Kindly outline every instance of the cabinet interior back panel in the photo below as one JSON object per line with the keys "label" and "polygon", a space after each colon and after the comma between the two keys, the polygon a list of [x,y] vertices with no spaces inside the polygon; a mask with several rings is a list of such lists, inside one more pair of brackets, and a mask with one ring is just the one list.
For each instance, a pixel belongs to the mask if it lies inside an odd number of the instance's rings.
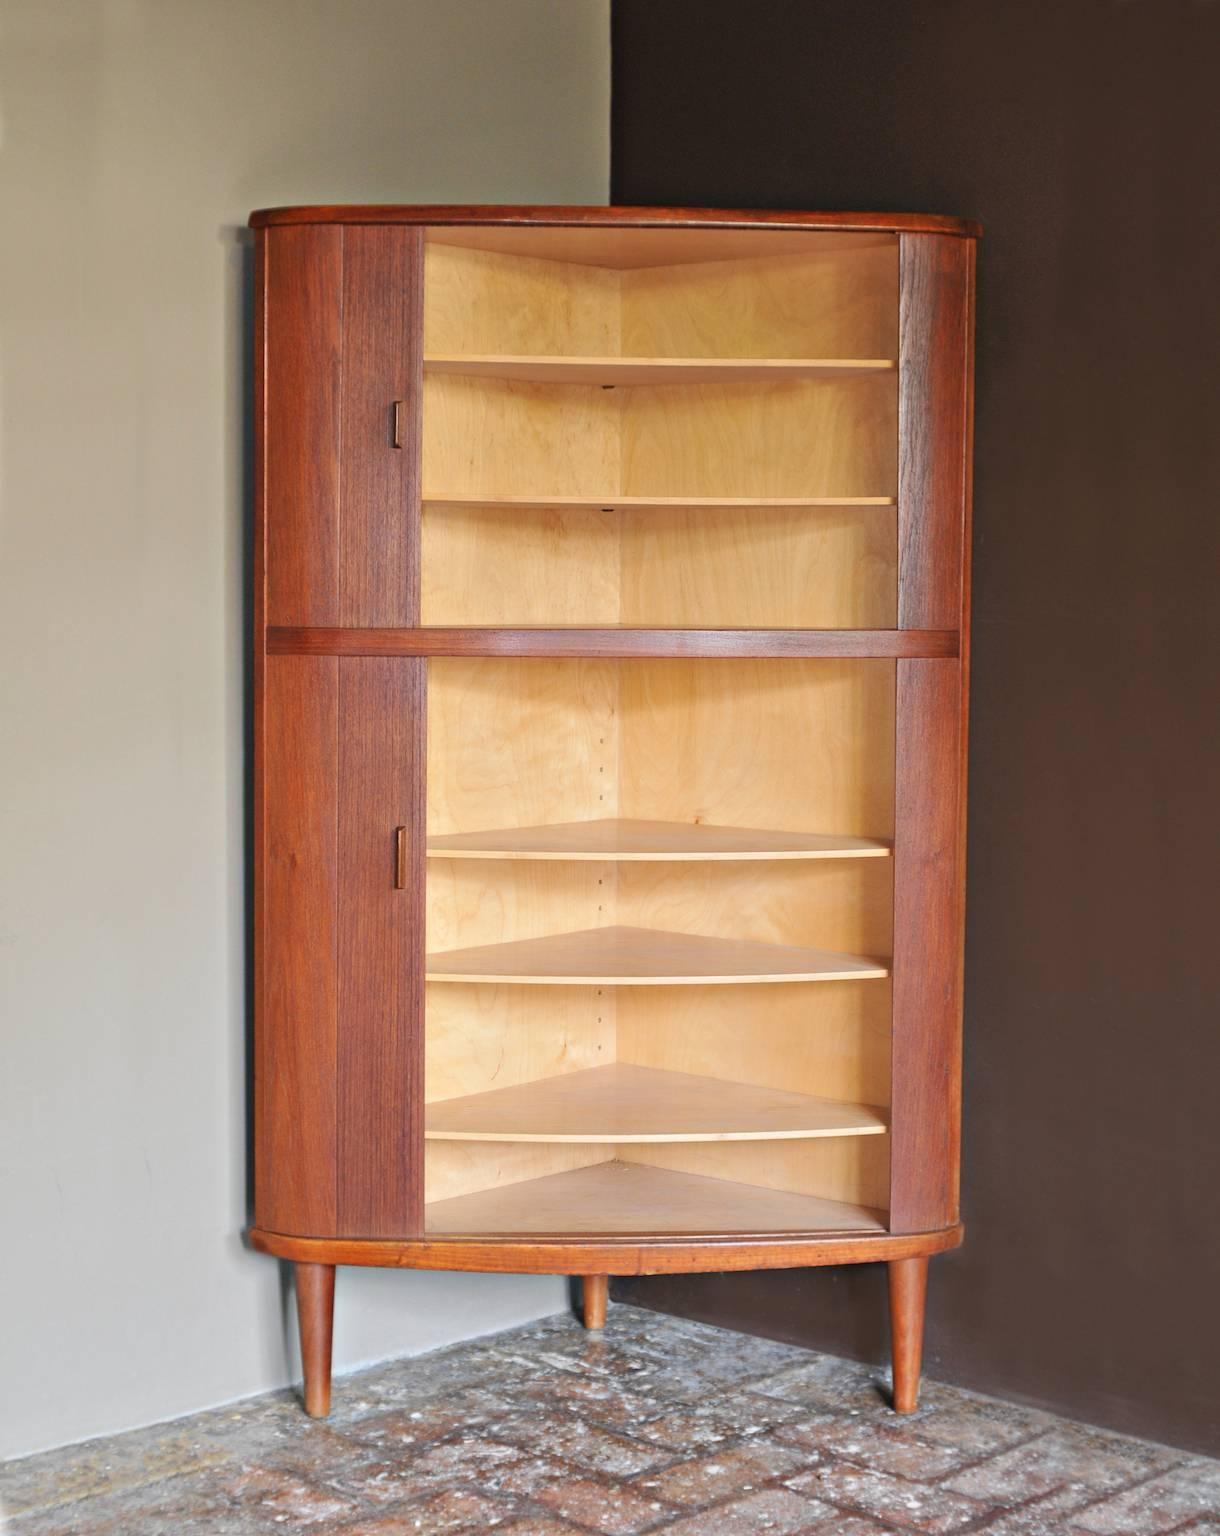
{"label": "cabinet interior back panel", "polygon": [[621,354],[620,275],[607,269],[579,263],[497,253],[440,245],[429,237],[425,248],[424,354],[471,354],[608,356]]}
{"label": "cabinet interior back panel", "polygon": [[878,244],[827,243],[810,254],[753,257],[641,268],[622,273],[620,321],[621,352],[628,356],[731,357],[895,357],[898,331],[898,245],[893,240]]}
{"label": "cabinet interior back panel", "polygon": [[[680,820],[888,837],[893,833],[894,663],[884,661],[734,662],[698,663],[659,661],[621,669],[619,814]],[[880,1105],[889,1103],[890,985],[876,981],[695,990],[682,996],[654,989],[623,989],[617,1001],[618,1060]],[[736,864],[710,880],[688,865],[618,869],[621,922],[887,957],[892,943],[892,860],[822,865]],[[887,1205],[888,1152],[883,1138],[875,1145],[769,1146],[738,1156],[709,1143],[664,1148],[659,1165],[883,1207]]]}
{"label": "cabinet interior back panel", "polygon": [[650,626],[889,628],[896,622],[896,525],[893,510],[873,507],[769,508],[740,510],[674,509],[644,514],[620,513],[619,617],[621,623]]}

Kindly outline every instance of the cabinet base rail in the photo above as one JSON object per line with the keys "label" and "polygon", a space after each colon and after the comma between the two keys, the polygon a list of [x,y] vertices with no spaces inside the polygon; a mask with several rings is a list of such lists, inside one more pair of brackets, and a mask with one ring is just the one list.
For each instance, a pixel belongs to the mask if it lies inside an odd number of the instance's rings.
{"label": "cabinet base rail", "polygon": [[336,1265],[569,1274],[583,1280],[582,1316],[585,1328],[598,1331],[605,1325],[610,1276],[796,1267],[875,1262],[888,1265],[893,1375],[893,1408],[899,1414],[913,1413],[918,1406],[928,1259],[961,1243],[962,1225],[911,1234],[772,1234],[666,1238],[595,1239],[475,1237],[437,1240],[335,1239],[296,1237],[252,1227],[248,1237],[253,1248],[293,1263],[304,1382],[304,1407],[311,1418],[329,1415],[335,1271]]}

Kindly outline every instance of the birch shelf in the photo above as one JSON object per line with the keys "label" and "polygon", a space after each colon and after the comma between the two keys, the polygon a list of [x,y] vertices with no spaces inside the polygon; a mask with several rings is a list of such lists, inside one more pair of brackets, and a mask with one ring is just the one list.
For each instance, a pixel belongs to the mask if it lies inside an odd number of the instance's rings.
{"label": "birch shelf", "polygon": [[783,383],[812,379],[835,378],[894,373],[898,364],[892,359],[731,358],[534,356],[457,354],[430,354],[423,359],[424,374],[490,378],[518,382],[612,386],[758,382]]}
{"label": "birch shelf", "polygon": [[491,494],[475,497],[432,492],[423,494],[424,506],[460,510],[502,509],[507,512],[524,510],[551,509],[561,511],[624,511],[660,513],[674,510],[717,511],[752,510],[758,511],[864,507],[893,508],[897,498],[890,496],[754,497],[657,496],[607,494],[602,497]]}
{"label": "birch shelf", "polygon": [[429,858],[575,861],[666,862],[801,860],[888,857],[892,847],[883,840],[814,833],[779,832],[744,828],[635,819],[601,819],[429,837],[426,848]]}
{"label": "birch shelf", "polygon": [[887,1124],[880,1111],[869,1106],[830,1100],[795,1092],[619,1063],[432,1103],[425,1111],[425,1136],[427,1140],[601,1144],[791,1140],[885,1134]]}
{"label": "birch shelf", "polygon": [[840,1233],[885,1231],[884,1213],[864,1206],[614,1159],[577,1170],[524,1180],[505,1187],[432,1202],[425,1207],[426,1231],[432,1236],[472,1234],[595,1234],[621,1236],[728,1233]]}
{"label": "birch shelf", "polygon": [[627,926],[611,926],[435,953],[426,957],[426,980],[436,982],[476,982],[501,984],[634,986],[772,983],[868,979],[886,977],[889,968],[882,961],[809,948],[703,936]]}

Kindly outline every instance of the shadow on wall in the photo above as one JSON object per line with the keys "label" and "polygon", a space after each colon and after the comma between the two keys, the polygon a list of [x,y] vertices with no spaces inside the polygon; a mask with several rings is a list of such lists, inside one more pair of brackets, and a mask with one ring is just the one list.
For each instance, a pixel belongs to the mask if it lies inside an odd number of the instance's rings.
{"label": "shadow on wall", "polygon": [[[238,314],[237,324],[225,327],[229,342],[226,371],[227,388],[237,393],[236,408],[239,429],[236,454],[239,465],[240,515],[235,524],[240,530],[240,545],[235,562],[240,581],[240,636],[243,806],[242,815],[242,866],[244,983],[242,1021],[242,1057],[244,1064],[245,1227],[254,1223],[254,1148],[255,1050],[254,1019],[256,983],[254,921],[254,721],[253,717],[255,473],[254,354],[255,239],[248,226],[221,225],[219,235],[229,271],[229,297]],[[295,1379],[300,1364],[291,1264],[277,1260],[280,1337],[285,1372]],[[244,1229],[239,1238],[244,1248],[253,1253]]]}
{"label": "shadow on wall", "polygon": [[[975,455],[975,539],[963,1186],[965,1247],[933,1262],[929,1291],[928,1373],[1211,1454],[1220,1449],[1219,1223],[1208,1219],[1220,1173],[1215,1097],[1220,1060],[1214,963],[1220,767],[1219,438],[1214,421],[1220,328],[1217,282],[1220,4],[1130,4],[1117,0],[946,0],[906,6],[887,0],[816,0],[747,7],[734,0],[615,0],[612,191],[615,200],[742,206],[919,209],[981,217]],[[881,1291],[868,1274],[631,1281],[632,1300],[881,1359]]]}
{"label": "shadow on wall", "polygon": [[255,985],[253,901],[254,882],[253,781],[254,544],[255,503],[254,458],[254,234],[248,227],[224,225],[219,237],[228,254],[229,267],[236,270],[237,293],[232,296],[239,307],[238,327],[228,327],[227,335],[239,341],[239,355],[227,358],[226,379],[239,382],[241,435],[237,446],[240,465],[240,550],[237,564],[240,574],[241,686],[243,819],[244,989],[243,1029],[245,1074],[245,1153],[246,1223],[251,1225],[254,1217],[254,1009]]}

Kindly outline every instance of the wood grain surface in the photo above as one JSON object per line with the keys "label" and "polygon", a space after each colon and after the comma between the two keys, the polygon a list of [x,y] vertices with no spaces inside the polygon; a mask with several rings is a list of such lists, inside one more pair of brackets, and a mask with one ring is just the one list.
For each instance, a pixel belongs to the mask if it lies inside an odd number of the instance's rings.
{"label": "wood grain surface", "polygon": [[[389,227],[343,229],[341,470],[338,534],[340,573],[340,622],[346,625],[409,625],[419,620],[419,499],[422,451],[420,413],[423,300],[422,234],[416,229]],[[402,402],[404,430],[399,446],[394,444],[395,402]]]}
{"label": "wood grain surface", "polygon": [[249,1233],[253,1248],[288,1260],[331,1264],[520,1273],[632,1275],[806,1267],[833,1264],[871,1263],[944,1252],[961,1244],[963,1228],[958,1226],[918,1234],[852,1233],[793,1238],[769,1233],[638,1238],[601,1235],[510,1238],[460,1237],[411,1241],[311,1239],[255,1227]]}
{"label": "wood grain surface", "polygon": [[900,347],[898,455],[898,623],[903,628],[957,627],[961,618],[968,488],[967,429],[970,409],[973,243],[926,234],[904,235],[900,243]]}
{"label": "wood grain surface", "polygon": [[343,256],[343,230],[331,226],[284,229],[267,238],[264,266],[264,329],[262,353],[255,366],[262,375],[263,415],[262,446],[268,624],[328,625],[342,621],[338,590]]}
{"label": "wood grain surface", "polygon": [[263,703],[264,845],[262,856],[261,973],[257,981],[255,1063],[255,1219],[306,1235],[337,1235],[336,1103],[338,807],[337,741],[338,727],[338,661],[332,658],[285,657],[268,659]]}
{"label": "wood grain surface", "polygon": [[891,1226],[897,1232],[950,1224],[957,1219],[960,1145],[962,887],[959,813],[961,689],[959,668],[953,662],[911,661],[898,663],[894,903]]}
{"label": "wood grain surface", "polygon": [[[338,948],[338,1231],[349,1236],[384,1237],[413,1235],[420,1230],[423,1190],[422,1100],[423,1082],[423,957],[424,943],[423,828],[425,824],[425,663],[409,659],[345,659],[339,663]],[[397,830],[403,827],[403,863],[399,864]]]}

